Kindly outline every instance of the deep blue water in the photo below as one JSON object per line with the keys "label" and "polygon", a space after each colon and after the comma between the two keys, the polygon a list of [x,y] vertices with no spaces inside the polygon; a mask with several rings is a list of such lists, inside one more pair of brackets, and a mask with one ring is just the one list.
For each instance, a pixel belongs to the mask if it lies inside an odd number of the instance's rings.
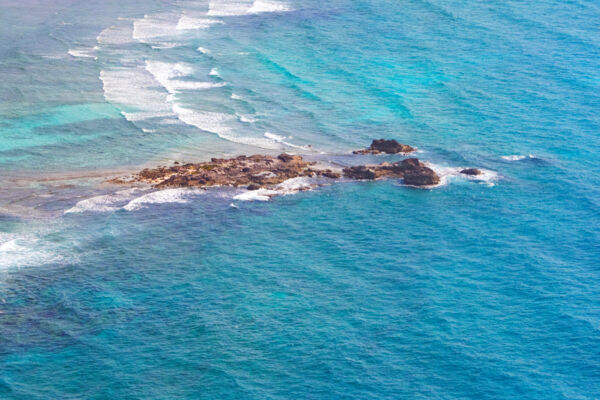
{"label": "deep blue water", "polygon": [[[347,0],[294,2],[248,1],[0,1],[0,399],[600,399],[600,167],[600,7],[593,1],[492,2]],[[429,162],[443,177],[443,185],[429,190],[409,188],[396,181],[338,182],[312,190],[254,202],[233,198],[242,192],[226,189],[199,191],[130,189],[106,184],[103,178],[147,165],[228,155],[289,151],[343,164],[362,161],[348,153],[378,137],[392,138],[419,147],[418,157]],[[480,180],[461,178],[457,171],[469,165],[487,171]]]}

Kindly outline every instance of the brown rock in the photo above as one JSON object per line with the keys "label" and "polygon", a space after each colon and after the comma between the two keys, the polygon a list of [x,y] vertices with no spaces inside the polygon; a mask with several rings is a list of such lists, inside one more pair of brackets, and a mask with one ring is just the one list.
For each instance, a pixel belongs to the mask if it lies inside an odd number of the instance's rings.
{"label": "brown rock", "polygon": [[329,169],[327,169],[325,170],[320,172],[320,175],[327,178],[335,179],[339,179],[341,176],[342,175],[338,172],[333,171]]}
{"label": "brown rock", "polygon": [[422,167],[417,169],[405,171],[404,176],[404,183],[408,185],[419,186],[428,186],[438,184],[440,180],[439,176],[431,169],[427,167]]}
{"label": "brown rock", "polygon": [[377,140],[373,140],[370,149],[375,150],[389,154],[406,153],[414,151],[412,147],[407,145],[398,143],[396,140],[390,140],[381,139]]}
{"label": "brown rock", "polygon": [[369,168],[365,166],[354,166],[343,169],[344,176],[352,179],[365,180],[371,180],[376,179],[377,176],[375,172]]}
{"label": "brown rock", "polygon": [[284,154],[275,157],[264,155],[240,156],[230,159],[213,158],[210,162],[192,163],[143,170],[133,177],[130,182],[142,182],[149,183],[159,188],[170,187],[196,187],[223,186],[246,187],[250,190],[273,186],[291,178],[320,176],[335,179],[344,176],[351,179],[368,180],[383,178],[403,178],[407,184],[418,186],[431,185],[439,183],[439,178],[435,172],[415,158],[411,158],[393,163],[386,162],[376,165],[353,166],[344,169],[341,174],[334,170],[317,168],[315,162],[308,162],[298,155]]}
{"label": "brown rock", "polygon": [[369,148],[352,152],[355,154],[375,154],[384,153],[388,154],[407,153],[413,152],[415,149],[408,145],[402,144],[394,140],[378,139],[374,139]]}
{"label": "brown rock", "polygon": [[286,153],[283,153],[278,156],[278,159],[284,162],[289,162],[293,160],[294,158],[293,156]]}

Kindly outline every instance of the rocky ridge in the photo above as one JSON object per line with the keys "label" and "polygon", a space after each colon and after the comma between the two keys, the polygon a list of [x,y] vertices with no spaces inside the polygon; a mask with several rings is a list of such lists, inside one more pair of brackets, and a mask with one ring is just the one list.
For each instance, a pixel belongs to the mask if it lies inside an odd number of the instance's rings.
{"label": "rocky ridge", "polygon": [[[152,185],[157,188],[184,187],[202,187],[221,186],[244,187],[250,190],[268,189],[294,178],[326,178],[335,179],[344,178],[356,180],[372,180],[390,178],[403,179],[405,184],[414,186],[425,187],[439,184],[440,178],[435,171],[416,158],[410,158],[395,162],[351,166],[344,168],[325,168],[305,159],[301,156],[284,153],[277,156],[263,155],[241,156],[233,158],[213,158],[207,162],[181,164],[177,162],[170,167],[164,166],[143,170],[128,180],[114,179],[113,183],[127,183],[140,182]],[[388,154],[404,153],[414,151],[411,146],[401,144],[394,140],[373,140],[370,148],[353,153],[358,154],[377,154],[382,152]]]}

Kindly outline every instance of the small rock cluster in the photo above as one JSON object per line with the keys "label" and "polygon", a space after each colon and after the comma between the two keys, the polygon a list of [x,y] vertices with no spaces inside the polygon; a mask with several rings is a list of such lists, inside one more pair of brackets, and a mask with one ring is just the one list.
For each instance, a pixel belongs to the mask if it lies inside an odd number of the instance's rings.
{"label": "small rock cluster", "polygon": [[397,153],[407,154],[416,150],[413,147],[400,143],[395,140],[376,139],[372,141],[372,142],[369,148],[360,150],[353,151],[353,154],[379,154],[383,153],[388,154],[399,154]]}
{"label": "small rock cluster", "polygon": [[352,179],[365,180],[372,180],[382,178],[399,178],[403,179],[405,184],[415,186],[429,186],[438,184],[440,180],[439,176],[430,168],[421,162],[416,158],[410,158],[398,162],[392,163],[385,162],[380,164],[360,166],[354,166],[343,169],[344,176]]}

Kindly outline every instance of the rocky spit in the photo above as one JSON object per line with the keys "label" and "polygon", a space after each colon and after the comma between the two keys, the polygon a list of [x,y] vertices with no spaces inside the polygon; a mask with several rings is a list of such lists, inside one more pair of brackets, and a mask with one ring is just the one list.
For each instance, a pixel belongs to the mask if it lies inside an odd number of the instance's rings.
{"label": "rocky spit", "polygon": [[[301,156],[284,153],[277,156],[263,155],[241,156],[227,159],[213,158],[208,162],[180,164],[176,162],[174,166],[163,166],[151,169],[144,169],[129,180],[115,179],[113,183],[127,183],[140,182],[150,184],[157,188],[229,186],[236,187],[244,187],[250,190],[267,189],[293,178],[328,178],[335,179],[344,178],[356,180],[373,180],[389,178],[402,179],[407,186],[428,187],[440,183],[440,178],[435,171],[416,158],[408,158],[400,161],[352,166],[341,169],[319,167],[316,162],[307,161]],[[381,153],[392,154],[405,154],[415,151],[413,147],[399,143],[394,140],[377,139],[373,141],[369,148],[353,152],[357,154],[377,154]],[[470,169],[461,171],[466,174],[477,174],[479,170]]]}

